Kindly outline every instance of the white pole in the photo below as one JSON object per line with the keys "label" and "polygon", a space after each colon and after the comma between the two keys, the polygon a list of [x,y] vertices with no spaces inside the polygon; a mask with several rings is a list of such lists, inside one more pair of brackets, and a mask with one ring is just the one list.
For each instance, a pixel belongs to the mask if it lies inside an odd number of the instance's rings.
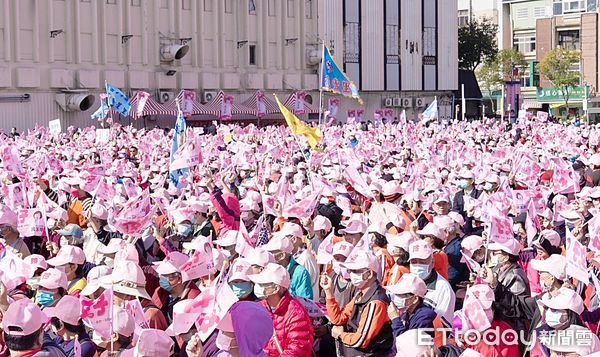
{"label": "white pole", "polygon": [[501,106],[500,104],[501,110],[501,123],[504,123],[505,109],[504,97],[505,95],[505,87],[503,83],[502,87],[501,96],[500,101],[501,99]]}
{"label": "white pole", "polygon": [[465,91],[465,86],[464,84],[465,83],[461,84],[461,89],[462,95],[461,93],[462,98],[461,102],[462,106],[462,121],[465,121],[466,104]]}
{"label": "white pole", "polygon": [[322,57],[319,74],[319,126],[321,125],[322,121],[322,116],[323,110],[322,106],[323,98],[323,91],[322,86],[324,62],[325,48],[325,44],[324,39],[321,40],[322,44]]}

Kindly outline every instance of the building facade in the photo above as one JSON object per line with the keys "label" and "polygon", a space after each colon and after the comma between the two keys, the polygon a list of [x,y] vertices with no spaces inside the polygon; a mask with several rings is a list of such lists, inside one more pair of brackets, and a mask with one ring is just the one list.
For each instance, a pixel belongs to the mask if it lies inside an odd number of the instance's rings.
{"label": "building facade", "polygon": [[[148,90],[158,101],[169,99],[181,89],[195,89],[201,102],[218,89],[234,95],[236,102],[242,102],[257,90],[283,94],[302,89],[309,93],[307,101],[318,104],[320,48],[322,42],[333,49],[336,58],[359,88],[365,104],[365,120],[377,109],[389,105],[396,115],[405,107],[409,116],[414,116],[436,97],[450,109],[440,108],[441,115],[451,114],[451,91],[457,89],[457,46],[456,1],[451,0],[141,0],[0,0],[0,128],[16,127],[23,130],[60,117],[63,127],[93,125],[89,115],[99,107],[99,95],[107,82],[130,94],[139,89]],[[360,107],[354,100],[342,99],[339,116],[345,119],[346,110]],[[158,125],[173,125],[173,118],[159,118]]]}
{"label": "building facade", "polygon": [[597,0],[505,0],[499,5],[501,48],[515,48],[524,54],[528,64],[527,68],[519,73],[525,108],[551,110],[556,115],[565,115],[566,113],[560,92],[538,74],[537,65],[549,50],[558,47],[580,50],[582,59],[580,63],[574,64],[573,70],[581,73],[580,86],[574,88],[570,100],[571,114],[583,114],[584,101],[588,102],[590,113],[595,113],[595,96],[598,86],[598,76],[599,54],[598,41],[600,32]]}

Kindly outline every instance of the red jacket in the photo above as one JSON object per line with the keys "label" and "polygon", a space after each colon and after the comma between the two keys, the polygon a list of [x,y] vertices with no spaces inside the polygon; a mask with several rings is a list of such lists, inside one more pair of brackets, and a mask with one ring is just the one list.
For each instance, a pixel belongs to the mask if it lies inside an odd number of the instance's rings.
{"label": "red jacket", "polygon": [[311,356],[313,343],[313,328],[311,320],[308,314],[302,304],[293,298],[287,291],[273,313],[265,300],[259,303],[264,306],[273,320],[274,330],[283,353],[279,353],[273,338],[272,337],[265,348],[266,354],[271,357],[278,357],[282,356],[291,357],[306,357]]}

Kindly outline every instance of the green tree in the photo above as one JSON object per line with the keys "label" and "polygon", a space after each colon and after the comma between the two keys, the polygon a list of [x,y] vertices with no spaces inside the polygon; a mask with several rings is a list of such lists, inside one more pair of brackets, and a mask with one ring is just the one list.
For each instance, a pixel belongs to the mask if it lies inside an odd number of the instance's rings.
{"label": "green tree", "polygon": [[580,80],[580,75],[578,71],[573,70],[573,65],[579,63],[581,56],[580,51],[562,48],[556,48],[547,52],[538,66],[540,75],[547,79],[556,88],[560,90],[568,113],[569,109],[568,102],[571,88],[579,84]]}
{"label": "green tree", "polygon": [[478,81],[487,92],[488,98],[492,105],[492,109],[495,113],[495,108],[494,103],[491,96],[491,92],[496,89],[501,87],[503,83],[503,79],[500,73],[499,62],[495,60],[490,61],[486,61],[477,69],[476,73],[476,77]]}
{"label": "green tree", "polygon": [[504,49],[499,51],[495,59],[497,67],[500,73],[501,79],[505,81],[514,81],[517,77],[515,74],[515,68],[521,72],[526,68],[527,62],[523,54],[517,50],[513,49]]}
{"label": "green tree", "polygon": [[492,23],[490,19],[482,18],[480,21],[476,20],[472,20],[465,26],[459,28],[458,35],[459,69],[475,70],[477,66],[485,61],[494,59],[498,51],[496,40],[498,26]]}

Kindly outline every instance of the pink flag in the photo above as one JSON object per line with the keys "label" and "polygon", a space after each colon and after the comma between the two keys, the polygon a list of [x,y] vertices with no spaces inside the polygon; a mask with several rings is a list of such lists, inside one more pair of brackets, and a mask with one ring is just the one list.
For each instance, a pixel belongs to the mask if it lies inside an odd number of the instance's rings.
{"label": "pink flag", "polygon": [[4,169],[9,172],[16,175],[20,175],[24,173],[20,158],[19,151],[15,145],[7,145],[1,149],[1,159]]}
{"label": "pink flag", "polygon": [[202,163],[203,161],[200,138],[196,136],[188,138],[188,140],[174,153],[174,159],[169,166],[169,170],[173,171],[185,168],[193,167]]}
{"label": "pink flag", "polygon": [[139,196],[133,198],[127,202],[120,212],[113,214],[109,214],[109,223],[116,228],[123,234],[140,234],[150,223],[155,211],[155,206],[152,206],[149,195],[147,190],[142,192]]}
{"label": "pink flag", "polygon": [[476,298],[468,294],[464,302],[463,309],[463,314],[465,318],[466,318],[470,328],[477,330],[481,332],[487,330],[491,325],[486,315],[482,305],[480,301]]}
{"label": "pink flag", "polygon": [[305,102],[306,92],[302,91],[299,91],[295,93],[294,102],[294,109],[293,111],[295,115],[301,115],[305,114],[306,110],[305,109]]}
{"label": "pink flag", "polygon": [[137,116],[139,117],[143,116],[143,111],[148,100],[150,96],[150,94],[144,91],[138,91],[137,94],[138,98],[138,102],[137,106],[136,111]]}
{"label": "pink flag", "polygon": [[23,183],[16,183],[7,185],[6,194],[5,194],[8,198],[6,205],[10,207],[12,210],[16,210],[22,207],[26,207],[25,192],[25,187]]}
{"label": "pink flag", "polygon": [[184,116],[184,117],[188,117],[192,115],[194,110],[193,105],[196,100],[196,94],[194,91],[188,90],[183,90],[182,97],[181,110]]}
{"label": "pink flag", "polygon": [[81,350],[81,346],[77,338],[74,338],[73,352],[73,356],[76,357],[81,357],[82,353]]}
{"label": "pink flag", "polygon": [[350,185],[358,192],[362,195],[366,197],[372,197],[372,193],[366,183],[362,177],[354,167],[348,166],[343,172],[343,176]]}
{"label": "pink flag", "polygon": [[224,95],[223,100],[222,98],[221,110],[220,119],[223,120],[230,120],[232,117],[232,108],[234,101],[234,96]]}
{"label": "pink flag", "polygon": [[3,259],[0,259],[0,280],[6,286],[7,291],[11,291],[28,279],[32,277],[35,271],[34,267],[27,263],[12,251],[11,252],[9,247],[8,250],[2,245],[3,252],[0,256]]}
{"label": "pink flag", "polygon": [[284,207],[283,212],[284,217],[295,217],[300,219],[307,218],[311,217],[321,196],[321,190],[316,192],[300,201],[299,201],[292,205]]}
{"label": "pink flag", "polygon": [[125,309],[133,318],[136,324],[136,329],[146,329],[150,327],[146,319],[143,309],[139,300],[135,299],[134,300],[130,300],[126,302]]}
{"label": "pink flag", "polygon": [[212,257],[212,249],[211,244],[207,241],[204,245],[204,250],[196,250],[191,258],[185,263],[180,267],[182,274],[182,279],[184,282],[189,281],[203,277],[208,275],[214,271],[214,265]]}
{"label": "pink flag", "polygon": [[535,206],[530,199],[528,206],[527,214],[526,218],[525,225],[527,236],[528,246],[532,246],[531,245],[540,225]]}
{"label": "pink flag", "polygon": [[502,244],[506,243],[515,238],[512,227],[512,222],[509,218],[496,216],[491,216],[490,236],[490,240],[497,243]]}
{"label": "pink flag", "polygon": [[112,318],[113,294],[111,289],[106,289],[95,301],[81,296],[81,306],[82,308],[81,317],[85,324],[92,328],[103,338],[107,340],[110,338],[112,327]]}
{"label": "pink flag", "polygon": [[258,90],[256,100],[257,112],[257,116],[260,118],[264,117],[266,114],[265,96],[263,92]]}
{"label": "pink flag", "polygon": [[46,228],[45,224],[46,220],[45,215],[43,210],[39,208],[35,208],[33,209],[20,209],[18,216],[18,230],[21,235],[25,237],[43,236]]}
{"label": "pink flag", "polygon": [[323,240],[319,246],[317,254],[317,264],[328,264],[332,262],[333,258],[333,231]]}
{"label": "pink flag", "polygon": [[584,282],[586,285],[589,284],[589,277],[587,269],[588,269],[586,257],[586,249],[572,234],[567,227],[566,235],[567,233],[567,250],[566,254],[567,262],[567,266],[566,271],[567,275],[575,278],[580,281]]}
{"label": "pink flag", "polygon": [[299,301],[304,307],[311,318],[315,318],[326,317],[328,318],[327,310],[325,305],[303,297],[295,297],[295,299]]}
{"label": "pink flag", "polygon": [[594,216],[588,223],[590,239],[588,246],[589,249],[597,253],[600,253],[600,220],[598,216]]}
{"label": "pink flag", "polygon": [[125,191],[128,197],[131,198],[137,197],[141,193],[141,189],[137,186],[136,186],[131,178],[127,177],[126,177],[122,179],[122,183]]}
{"label": "pink flag", "polygon": [[195,324],[198,332],[202,341],[205,341],[212,333],[216,328],[219,323],[225,316],[233,304],[238,301],[238,299],[231,289],[228,284],[223,284],[219,287],[213,286],[203,291],[195,300],[196,300],[192,308],[199,308],[203,311]]}

